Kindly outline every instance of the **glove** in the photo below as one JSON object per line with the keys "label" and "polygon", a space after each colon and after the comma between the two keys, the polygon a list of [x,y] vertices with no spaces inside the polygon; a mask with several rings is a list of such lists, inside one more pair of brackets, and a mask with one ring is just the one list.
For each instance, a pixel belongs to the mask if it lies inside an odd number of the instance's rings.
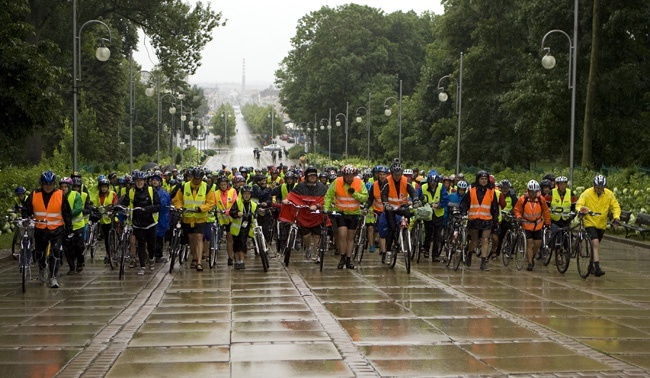
{"label": "glove", "polygon": [[351,195],[353,195],[355,193],[355,189],[351,187],[349,188],[348,188],[347,192]]}
{"label": "glove", "polygon": [[202,212],[201,207],[198,207],[198,205],[195,209],[197,213],[201,213]]}

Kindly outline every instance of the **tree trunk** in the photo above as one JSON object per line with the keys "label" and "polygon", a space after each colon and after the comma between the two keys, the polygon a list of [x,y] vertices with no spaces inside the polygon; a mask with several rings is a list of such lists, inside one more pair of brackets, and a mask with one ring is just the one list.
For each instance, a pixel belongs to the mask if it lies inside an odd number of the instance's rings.
{"label": "tree trunk", "polygon": [[594,0],[593,5],[592,40],[590,59],[590,67],[588,79],[585,107],[585,113],[583,131],[583,147],[581,164],[583,168],[592,168],[592,143],[593,117],[596,89],[596,77],[598,69],[598,57],[600,42],[599,35],[600,23],[599,19],[600,13],[599,0]]}

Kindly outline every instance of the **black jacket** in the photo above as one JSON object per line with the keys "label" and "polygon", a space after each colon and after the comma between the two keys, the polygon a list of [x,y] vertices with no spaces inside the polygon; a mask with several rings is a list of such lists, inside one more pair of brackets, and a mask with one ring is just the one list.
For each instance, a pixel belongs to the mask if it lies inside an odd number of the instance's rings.
{"label": "black jacket", "polygon": [[[134,197],[132,205],[134,207],[141,207],[145,209],[144,211],[133,211],[133,226],[136,228],[148,228],[156,224],[152,214],[159,212],[160,208],[160,200],[157,191],[152,189],[151,193],[153,198],[150,196],[149,187],[145,184],[142,189],[134,188]],[[123,206],[128,207],[131,203],[129,194],[127,193],[121,200],[119,204]]]}

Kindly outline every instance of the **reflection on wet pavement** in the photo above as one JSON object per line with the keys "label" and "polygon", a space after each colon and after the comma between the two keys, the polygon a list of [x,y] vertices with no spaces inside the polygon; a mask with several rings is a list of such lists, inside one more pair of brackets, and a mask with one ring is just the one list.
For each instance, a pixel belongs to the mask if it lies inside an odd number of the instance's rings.
{"label": "reflection on wet pavement", "polygon": [[297,261],[287,269],[273,259],[269,273],[262,273],[258,259],[249,254],[246,271],[233,271],[220,261],[215,271],[193,272],[186,264],[171,275],[161,268],[140,278],[130,269],[124,282],[99,261],[89,261],[83,274],[61,278],[62,290],[55,291],[31,281],[26,294],[21,294],[12,262],[0,266],[0,315],[0,377],[66,376],[154,377],[291,377],[491,375],[528,374],[567,376],[583,375],[610,376],[650,374],[650,276],[642,267],[650,267],[650,251],[604,242],[606,277],[579,279],[574,262],[565,275],[558,274],[554,267],[537,266],[533,272],[524,272],[492,262],[490,272],[480,272],[477,267],[455,271],[429,261],[415,264],[409,276],[399,264],[392,270],[379,263],[376,255],[367,256],[358,270],[337,270],[335,257],[328,257],[322,274],[316,265]]}

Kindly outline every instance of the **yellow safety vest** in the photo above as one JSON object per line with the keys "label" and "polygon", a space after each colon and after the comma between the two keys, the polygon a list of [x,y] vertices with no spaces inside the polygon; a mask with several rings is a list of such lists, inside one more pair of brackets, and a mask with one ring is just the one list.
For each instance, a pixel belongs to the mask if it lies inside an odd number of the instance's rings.
{"label": "yellow safety vest", "polygon": [[[220,190],[215,193],[216,206],[217,210],[221,210],[225,211],[230,210],[234,202],[235,193],[238,192],[233,188],[229,188],[227,191],[227,195],[226,204],[222,203],[222,195]],[[219,216],[219,225],[226,225],[231,222],[231,218],[227,215]]]}
{"label": "yellow safety vest", "polygon": [[[72,219],[72,223],[73,231],[84,228],[85,224],[84,220],[83,211],[76,216]],[[74,204],[76,200],[77,196],[82,197],[79,192],[75,191],[71,191],[67,196],[71,211],[74,207]],[[83,208],[83,201],[82,206]]]}
{"label": "yellow safety vest", "polygon": [[[438,184],[436,189],[435,194],[432,195],[428,189],[430,184],[422,184],[422,192],[426,199],[425,203],[433,204],[435,203],[439,203],[440,200],[442,184]],[[433,209],[436,217],[444,217],[444,208],[439,207],[434,209]]]}
{"label": "yellow safety vest", "polygon": [[[129,193],[130,204],[129,205],[130,208],[133,208],[133,202],[134,198],[135,190],[130,190]],[[149,195],[151,200],[152,206],[153,204],[153,188],[150,186],[148,186]],[[153,218],[156,223],[158,220],[159,214],[158,212],[154,213],[153,214]]]}
{"label": "yellow safety vest", "polygon": [[564,212],[569,212],[571,208],[571,193],[570,189],[566,189],[566,192],[562,198],[557,188],[552,189],[551,212],[551,218],[553,221],[566,220],[568,219],[568,217],[564,217],[560,214],[553,213],[553,210],[557,210],[561,209],[563,213]]}
{"label": "yellow safety vest", "polygon": [[[192,209],[204,205],[206,202],[207,185],[205,182],[201,182],[195,196],[193,196],[190,182],[186,182],[183,187],[183,206]],[[206,222],[207,218],[207,213],[192,213],[188,212],[183,214],[183,222],[192,224]]]}
{"label": "yellow safety vest", "polygon": [[[240,232],[242,224],[242,218],[237,218],[232,220],[230,227],[230,233],[234,236],[238,236]],[[243,204],[243,200],[239,196],[236,202],[238,209],[242,210],[244,208]],[[254,201],[250,201],[251,207],[251,213],[254,215],[257,209],[257,205]],[[252,223],[249,226],[249,231],[248,236],[253,238],[254,233]]]}

